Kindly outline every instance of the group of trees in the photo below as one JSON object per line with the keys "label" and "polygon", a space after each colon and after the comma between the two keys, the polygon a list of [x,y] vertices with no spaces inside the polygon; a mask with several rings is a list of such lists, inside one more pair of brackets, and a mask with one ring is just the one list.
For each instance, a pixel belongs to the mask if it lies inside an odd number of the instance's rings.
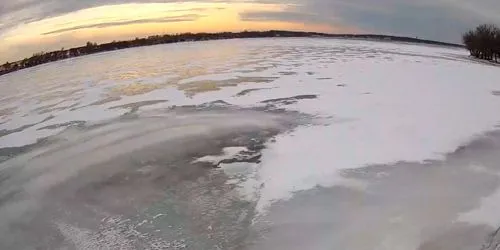
{"label": "group of trees", "polygon": [[223,39],[242,38],[270,37],[281,36],[291,37],[310,36],[317,33],[280,31],[269,31],[261,32],[245,31],[236,33],[229,32],[213,33],[186,33],[170,35],[162,35],[150,36],[146,38],[137,38],[133,40],[119,41],[115,41],[108,43],[99,44],[91,42],[87,42],[85,46],[65,50],[65,49],[49,52],[42,52],[33,54],[31,57],[16,62],[0,65],[0,75],[15,71],[21,69],[30,67],[54,61],[85,55],[107,51],[143,46],[190,41],[211,40]]}
{"label": "group of trees", "polygon": [[487,60],[498,62],[498,59],[500,59],[500,28],[492,24],[484,24],[479,26],[475,29],[467,32],[463,35],[463,42],[468,50],[470,51],[471,55],[477,58]]}

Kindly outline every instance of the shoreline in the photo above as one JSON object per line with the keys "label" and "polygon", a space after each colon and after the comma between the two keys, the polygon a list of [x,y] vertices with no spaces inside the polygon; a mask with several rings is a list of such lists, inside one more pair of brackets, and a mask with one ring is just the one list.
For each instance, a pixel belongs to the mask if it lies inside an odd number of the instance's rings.
{"label": "shoreline", "polygon": [[225,40],[243,38],[273,38],[277,37],[296,38],[302,38],[306,37],[313,38],[328,38],[355,39],[376,41],[389,42],[402,42],[418,44],[422,44],[463,48],[463,45],[415,38],[397,36],[364,34],[332,34],[312,32],[280,31],[273,30],[269,31],[247,31],[232,33],[234,32],[212,33],[187,33],[172,35],[160,35],[150,36],[146,38],[135,38],[134,40],[116,41],[100,44],[89,42],[84,46],[63,50],[53,51],[45,53],[38,53],[29,58],[10,63],[6,63],[0,66],[0,76],[23,69],[32,67],[51,62],[98,53],[136,47],[141,47],[162,44],[215,40]]}

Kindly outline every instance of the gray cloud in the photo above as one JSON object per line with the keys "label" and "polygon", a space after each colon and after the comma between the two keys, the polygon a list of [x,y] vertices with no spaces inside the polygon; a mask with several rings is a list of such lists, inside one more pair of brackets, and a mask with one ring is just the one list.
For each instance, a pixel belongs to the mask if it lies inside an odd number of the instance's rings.
{"label": "gray cloud", "polygon": [[240,19],[244,21],[276,21],[274,20],[293,22],[321,23],[332,22],[333,20],[327,17],[314,14],[303,13],[291,11],[263,11],[261,12],[245,12],[240,14]]}
{"label": "gray cloud", "polygon": [[44,33],[41,35],[45,35],[56,34],[71,31],[83,29],[94,28],[102,28],[116,26],[132,24],[151,23],[163,23],[178,22],[193,21],[203,16],[202,15],[190,14],[186,15],[171,17],[157,18],[145,19],[125,21],[107,22],[95,24],[86,25],[82,25],[66,28],[56,30]]}
{"label": "gray cloud", "polygon": [[389,14],[373,12],[366,12],[360,13],[350,10],[344,10],[345,21],[357,23],[360,28],[375,32],[387,33],[396,35],[415,36],[423,38],[452,42],[460,42],[462,32],[482,22],[482,21],[459,9],[454,9],[442,6],[425,6],[395,5],[393,10]]}
{"label": "gray cloud", "polygon": [[[331,25],[356,27],[370,33],[378,33],[411,36],[451,42],[460,42],[461,33],[468,29],[485,22],[500,24],[500,0],[479,0],[475,1],[459,0],[376,0],[287,0],[295,5],[294,9],[279,13],[267,12],[246,12],[241,15],[243,19],[262,20],[295,21],[299,22],[312,23],[320,22]],[[259,0],[265,3],[280,3],[284,0]]]}
{"label": "gray cloud", "polygon": [[134,3],[161,3],[182,2],[182,0],[42,0],[0,0],[0,34],[4,31],[10,28],[27,23],[42,20],[48,18],[57,16],[84,9],[101,6],[117,4]]}
{"label": "gray cloud", "polygon": [[[494,0],[347,0],[252,0],[252,2],[265,3],[291,4],[295,6],[283,12],[246,12],[241,14],[242,20],[255,21],[267,21],[271,20],[329,24],[333,25],[355,27],[371,33],[378,33],[414,36],[431,39],[454,42],[459,42],[461,33],[465,30],[481,23],[495,23],[500,24],[500,0]],[[151,3],[182,2],[182,0],[43,0],[0,0],[0,38],[2,32],[17,25],[63,14],[82,9],[104,5],[128,3]],[[237,1],[251,1],[249,0],[226,0],[226,2]],[[207,2],[217,0],[201,0]]]}

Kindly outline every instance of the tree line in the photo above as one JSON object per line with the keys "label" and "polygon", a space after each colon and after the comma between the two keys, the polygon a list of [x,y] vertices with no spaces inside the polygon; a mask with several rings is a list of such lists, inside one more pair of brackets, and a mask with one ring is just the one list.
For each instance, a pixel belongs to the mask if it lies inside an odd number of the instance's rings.
{"label": "tree line", "polygon": [[0,75],[46,63],[64,59],[102,52],[142,46],[173,43],[191,41],[216,40],[221,39],[248,38],[285,37],[323,37],[340,38],[363,39],[417,43],[421,43],[446,46],[456,46],[460,47],[460,45],[420,39],[416,38],[367,34],[328,34],[312,32],[286,31],[270,30],[272,31],[246,31],[240,32],[202,33],[190,33],[158,35],[150,36],[146,38],[136,38],[132,40],[120,41],[116,41],[100,44],[89,42],[84,46],[69,49],[65,49],[49,52],[42,52],[34,54],[30,57],[16,62],[6,63],[0,66]]}
{"label": "tree line", "polygon": [[489,60],[497,62],[500,58],[500,28],[493,24],[484,24],[479,26],[472,30],[470,30],[463,34],[463,42],[468,50],[469,50],[471,55],[479,59]]}

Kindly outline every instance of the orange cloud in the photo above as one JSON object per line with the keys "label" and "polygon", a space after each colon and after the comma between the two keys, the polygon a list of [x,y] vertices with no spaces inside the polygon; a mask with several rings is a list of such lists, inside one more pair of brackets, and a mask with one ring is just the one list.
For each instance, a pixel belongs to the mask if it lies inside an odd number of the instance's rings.
{"label": "orange cloud", "polygon": [[1,59],[7,60],[19,59],[30,55],[35,52],[55,50],[64,47],[71,47],[81,45],[88,41],[101,42],[128,39],[156,34],[191,32],[208,32],[254,30],[284,29],[289,30],[305,30],[327,32],[335,30],[328,25],[278,21],[245,21],[240,18],[241,13],[249,11],[272,11],[277,12],[285,10],[291,6],[284,4],[227,3],[218,2],[216,3],[184,2],[182,3],[156,3],[111,5],[85,9],[63,15],[34,22],[19,26],[8,31],[2,35],[3,39],[0,43],[0,55],[6,57]]}

